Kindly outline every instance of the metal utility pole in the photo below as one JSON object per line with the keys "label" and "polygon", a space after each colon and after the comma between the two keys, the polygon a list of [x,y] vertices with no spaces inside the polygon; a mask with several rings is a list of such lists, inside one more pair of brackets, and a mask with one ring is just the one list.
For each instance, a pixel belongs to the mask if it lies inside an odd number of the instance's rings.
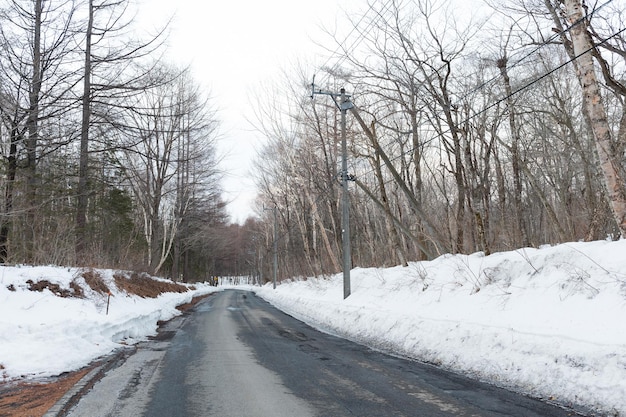
{"label": "metal utility pole", "polygon": [[343,259],[343,285],[344,299],[350,295],[351,291],[350,273],[351,267],[351,257],[350,224],[349,218],[350,208],[348,185],[347,152],[346,127],[346,116],[347,110],[351,108],[352,104],[345,93],[345,89],[340,89],[341,131],[342,165],[341,178],[342,176],[342,237]]}
{"label": "metal utility pole", "polygon": [[[343,288],[344,300],[351,294],[350,270],[352,266],[351,257],[350,224],[349,218],[350,212],[350,204],[348,188],[348,182],[354,178],[348,174],[347,161],[346,121],[346,115],[347,111],[353,108],[353,104],[350,100],[350,96],[346,94],[345,89],[341,89],[339,94],[320,90],[316,91],[314,83],[312,85],[312,92],[311,99],[316,94],[330,95],[333,100],[341,112],[341,138],[342,160],[341,168],[342,204],[342,217],[341,221],[342,229],[343,272]],[[339,102],[336,101],[339,96]]]}
{"label": "metal utility pole", "polygon": [[277,208],[276,205],[273,209],[274,222],[274,226],[273,249],[273,289],[276,289],[277,271],[278,266],[277,253]]}
{"label": "metal utility pole", "polygon": [[[278,264],[277,253],[277,208],[275,205],[272,210],[273,212],[273,218],[274,222],[273,233],[273,289],[276,289],[277,273]],[[269,209],[263,208],[264,211],[269,211]]]}

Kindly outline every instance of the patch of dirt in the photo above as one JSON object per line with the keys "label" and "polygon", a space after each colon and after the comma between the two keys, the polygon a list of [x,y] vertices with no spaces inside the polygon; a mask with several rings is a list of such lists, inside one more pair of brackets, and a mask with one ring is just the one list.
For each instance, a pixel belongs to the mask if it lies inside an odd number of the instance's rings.
{"label": "patch of dirt", "polygon": [[104,281],[100,273],[92,269],[90,269],[83,272],[82,276],[87,284],[92,290],[97,292],[101,294],[108,294],[110,291],[108,287]]}
{"label": "patch of dirt", "polygon": [[114,276],[115,284],[119,290],[145,298],[157,298],[161,293],[168,292],[173,292],[182,293],[188,291],[187,287],[177,283],[157,280],[153,279],[147,274],[134,272],[129,276],[125,273],[117,272]]}
{"label": "patch of dirt", "polygon": [[90,371],[90,367],[76,372],[69,373],[50,382],[12,382],[0,384],[0,416],[13,417],[41,417],[69,390],[85,375]]}
{"label": "patch of dirt", "polygon": [[31,280],[25,281],[29,285],[28,290],[33,291],[41,292],[45,289],[47,289],[56,295],[60,297],[66,298],[71,297],[84,297],[83,291],[79,284],[74,281],[70,282],[70,289],[62,288],[59,284],[53,283],[47,280],[42,280],[35,282]]}
{"label": "patch of dirt", "polygon": [[180,311],[184,313],[185,312],[194,306],[200,301],[205,298],[210,297],[208,296],[214,295],[214,293],[211,293],[195,297],[188,303],[182,304],[177,306],[176,308]]}

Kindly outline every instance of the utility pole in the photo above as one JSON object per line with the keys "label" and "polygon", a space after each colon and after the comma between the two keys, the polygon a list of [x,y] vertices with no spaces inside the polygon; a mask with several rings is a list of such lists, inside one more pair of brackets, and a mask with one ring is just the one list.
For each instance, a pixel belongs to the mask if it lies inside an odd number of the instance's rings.
{"label": "utility pole", "polygon": [[[343,272],[343,288],[344,300],[351,294],[350,270],[352,266],[351,259],[350,223],[349,219],[350,209],[350,204],[348,188],[348,181],[352,180],[355,178],[348,174],[347,161],[346,119],[346,112],[354,107],[349,95],[347,95],[344,88],[341,89],[339,94],[320,90],[316,91],[314,81],[312,84],[312,98],[317,94],[328,95],[332,98],[341,113],[341,138],[342,160],[341,168],[342,204],[342,217],[341,221],[342,229]],[[339,103],[336,99],[339,98]]]}
{"label": "utility pole", "polygon": [[[272,209],[273,213],[274,226],[273,229],[273,289],[276,289],[277,273],[278,264],[277,255],[277,207],[276,206]],[[264,207],[263,211],[268,211],[271,209],[265,209]]]}
{"label": "utility pole", "polygon": [[276,289],[277,271],[278,266],[277,255],[277,208],[275,205],[273,209],[274,222],[274,226],[273,247],[273,289]]}

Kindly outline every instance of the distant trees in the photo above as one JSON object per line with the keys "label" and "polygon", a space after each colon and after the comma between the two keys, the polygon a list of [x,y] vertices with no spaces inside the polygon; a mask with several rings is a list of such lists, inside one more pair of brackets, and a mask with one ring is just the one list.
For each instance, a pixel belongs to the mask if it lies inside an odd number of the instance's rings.
{"label": "distant trees", "polygon": [[175,258],[173,262],[177,271],[183,244],[181,231],[196,200],[202,200],[209,196],[215,198],[219,197],[216,179],[215,132],[217,125],[213,112],[194,84],[187,71],[180,72],[173,68],[159,67],[161,84],[148,90],[128,104],[127,119],[125,129],[127,143],[123,152],[124,169],[143,218],[143,234],[148,247],[146,263],[157,273],[173,253]]}
{"label": "distant trees", "polygon": [[0,222],[0,262],[76,264],[144,269],[188,280],[207,277],[215,272],[214,249],[221,244],[211,235],[228,224],[219,184],[220,176],[216,146],[218,119],[209,97],[200,92],[188,70],[171,67],[163,62],[162,34],[144,39],[133,31],[130,0],[84,0],[78,1],[6,0],[0,3],[0,182],[2,188]]}
{"label": "distant trees", "polygon": [[[623,78],[624,39],[618,16],[623,8],[610,2],[595,9],[576,0],[539,2],[523,0],[500,1],[482,14],[455,16],[450,2],[422,0],[415,2],[373,2],[365,15],[354,18],[356,40],[337,39],[337,65],[325,68],[320,87],[333,92],[344,86],[351,93],[359,115],[349,116],[350,170],[357,180],[350,185],[353,259],[357,266],[399,264],[451,252],[497,251],[574,240],[624,236],[626,213],[624,92]],[[310,77],[298,75],[286,82],[301,87],[281,96],[292,97],[287,108],[278,108],[274,99],[259,107],[268,141],[258,162],[258,181],[264,205],[279,208],[280,277],[323,274],[340,270],[330,259],[339,257],[337,160],[338,112],[330,99],[306,100]],[[268,237],[272,222],[269,212],[263,212],[262,228]],[[258,242],[270,254],[271,239]]]}

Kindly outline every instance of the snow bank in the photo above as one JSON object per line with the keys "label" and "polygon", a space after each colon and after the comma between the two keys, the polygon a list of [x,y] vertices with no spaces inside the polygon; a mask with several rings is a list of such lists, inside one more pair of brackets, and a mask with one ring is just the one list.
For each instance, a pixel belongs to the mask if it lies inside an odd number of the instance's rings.
{"label": "snow bank", "polygon": [[[81,276],[82,270],[74,268],[46,267],[0,267],[0,379],[46,377],[81,368],[95,359],[125,345],[134,343],[156,333],[158,320],[170,320],[179,313],[175,306],[191,301],[192,297],[215,291],[213,287],[203,284],[195,284],[196,289],[181,293],[165,293],[156,298],[143,298],[119,292],[113,281],[113,271],[99,271],[111,292],[109,310],[106,314],[108,295],[92,291]],[[35,282],[45,280],[64,289],[70,289],[70,284],[73,280],[83,288],[84,298],[62,298],[45,289],[41,292],[29,290],[28,280]]]}
{"label": "snow bank", "polygon": [[480,253],[469,255],[446,255],[429,262],[412,263],[407,267],[355,269],[351,272],[352,295],[343,301],[342,274],[326,278],[315,278],[282,284],[272,291],[271,284],[256,290],[259,295],[286,312],[320,329],[379,349],[435,364],[541,398],[549,398],[564,404],[580,405],[606,413],[626,416],[626,239],[614,242],[571,243],[537,249],[524,249],[485,256]]}
{"label": "snow bank", "polygon": [[[446,255],[429,262],[412,263],[409,267],[354,269],[352,273],[352,295],[343,301],[342,275],[285,283],[272,290],[271,285],[254,289],[257,293],[278,307],[318,328],[382,350],[425,361],[542,398],[549,398],[565,404],[586,406],[605,414],[626,416],[626,239],[616,242],[572,243],[538,249],[524,249],[490,255]],[[0,379],[46,377],[77,369],[123,345],[136,342],[156,333],[158,320],[167,320],[180,313],[175,306],[217,289],[203,284],[186,293],[167,293],[153,299],[127,295],[118,291],[113,283],[113,271],[99,271],[112,292],[108,316],[106,312],[107,295],[90,290],[77,268],[25,267],[0,267]],[[28,281],[46,280],[67,290],[73,280],[85,290],[84,298],[60,298],[47,289],[40,292],[28,291]]]}

